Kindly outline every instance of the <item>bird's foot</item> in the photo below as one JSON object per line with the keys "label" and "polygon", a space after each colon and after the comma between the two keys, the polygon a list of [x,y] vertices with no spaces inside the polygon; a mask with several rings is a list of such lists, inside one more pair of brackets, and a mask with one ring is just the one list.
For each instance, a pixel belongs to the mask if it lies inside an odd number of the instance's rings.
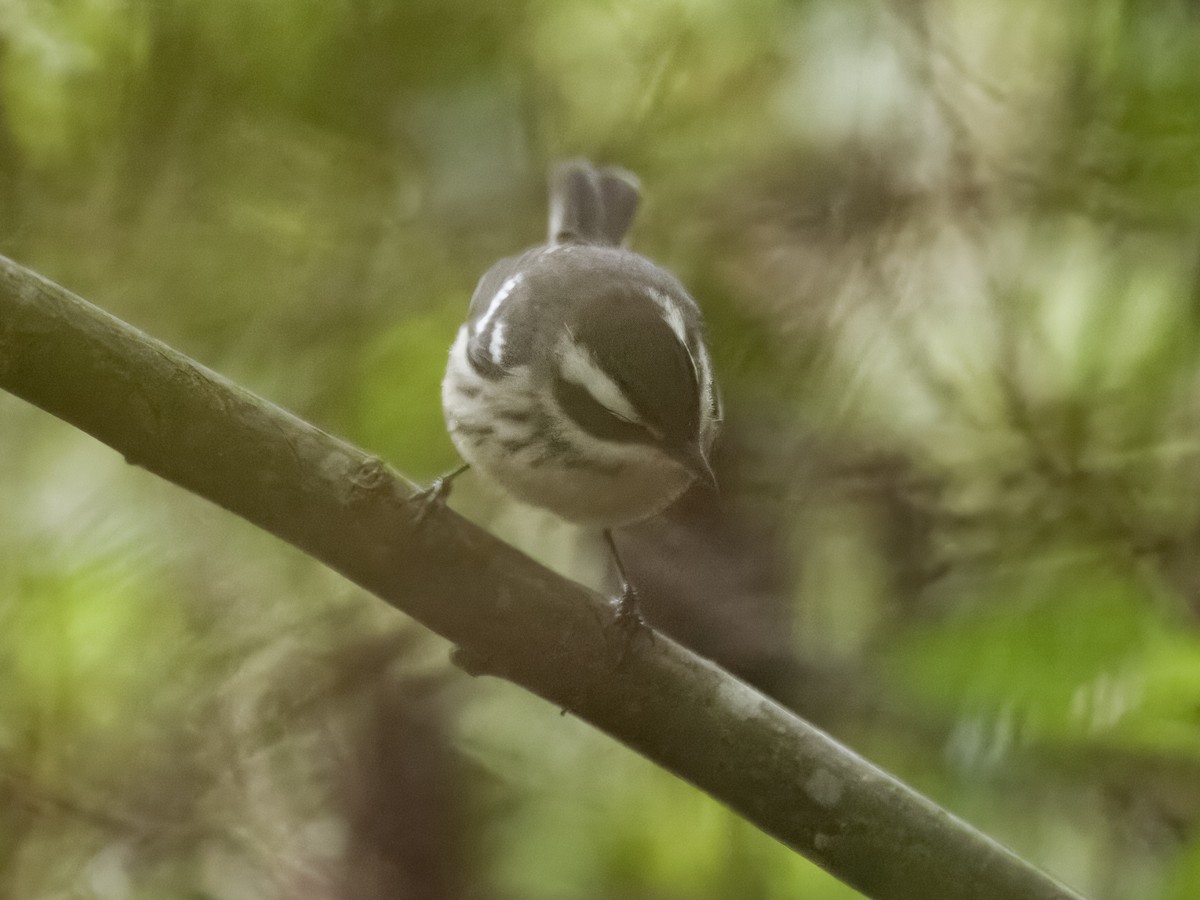
{"label": "bird's foot", "polygon": [[655,642],[655,634],[643,618],[638,607],[638,595],[633,585],[625,584],[619,597],[614,600],[615,614],[613,625],[619,642],[618,661],[618,668],[623,666],[634,643],[639,639],[647,640],[652,646]]}
{"label": "bird's foot", "polygon": [[428,487],[413,495],[412,500],[416,507],[414,519],[416,524],[420,526],[434,509],[444,507],[451,491],[452,481],[444,477],[437,477]]}
{"label": "bird's foot", "polygon": [[411,499],[416,508],[414,518],[416,525],[420,526],[432,511],[437,508],[444,507],[451,492],[454,479],[466,471],[469,466],[465,464],[445,475],[438,477],[426,488],[414,494]]}

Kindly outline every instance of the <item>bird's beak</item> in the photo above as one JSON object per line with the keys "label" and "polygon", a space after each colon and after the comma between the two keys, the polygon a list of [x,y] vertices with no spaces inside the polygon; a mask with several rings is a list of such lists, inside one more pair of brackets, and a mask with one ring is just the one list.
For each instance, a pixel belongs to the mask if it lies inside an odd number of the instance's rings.
{"label": "bird's beak", "polygon": [[697,441],[678,449],[675,454],[675,459],[700,482],[706,485],[715,492],[719,489],[717,481],[706,454]]}

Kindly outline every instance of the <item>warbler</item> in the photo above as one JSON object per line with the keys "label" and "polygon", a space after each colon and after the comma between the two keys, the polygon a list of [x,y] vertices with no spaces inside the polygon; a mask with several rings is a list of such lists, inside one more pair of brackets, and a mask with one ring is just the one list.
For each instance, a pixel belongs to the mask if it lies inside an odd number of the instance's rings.
{"label": "warbler", "polygon": [[452,478],[470,466],[518,500],[551,511],[566,520],[601,529],[622,583],[617,614],[624,620],[638,622],[635,588],[628,581],[611,530],[658,514],[697,480],[717,488],[709,459],[723,414],[700,309],[680,282],[665,269],[623,246],[640,200],[639,182],[631,172],[578,160],[558,164],[550,174],[548,242],[496,263],[481,277],[451,350],[442,389],[443,410],[450,435],[466,464],[435,484],[433,493],[444,498]]}

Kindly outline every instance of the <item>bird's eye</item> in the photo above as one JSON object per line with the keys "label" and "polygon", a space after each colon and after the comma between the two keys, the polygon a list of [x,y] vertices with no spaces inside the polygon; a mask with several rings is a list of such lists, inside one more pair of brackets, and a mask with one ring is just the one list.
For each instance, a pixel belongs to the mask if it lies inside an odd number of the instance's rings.
{"label": "bird's eye", "polygon": [[600,404],[610,415],[624,423],[637,426],[642,427],[643,423],[637,420],[631,418],[619,411],[611,408],[604,404]]}
{"label": "bird's eye", "polygon": [[[606,403],[602,403],[609,413],[623,422],[643,430],[656,440],[661,441],[664,435],[661,429],[640,416],[632,417],[625,411],[614,409]],[[625,399],[632,394],[626,382],[618,378],[612,382],[619,391],[621,398],[629,408],[629,412],[635,412]]]}
{"label": "bird's eye", "polygon": [[584,386],[564,378],[557,378],[554,389],[555,397],[564,414],[581,428],[596,437],[617,442],[632,443],[646,443],[659,439],[659,433],[643,422],[629,418],[629,416],[602,403]]}
{"label": "bird's eye", "polygon": [[622,422],[639,429],[647,433],[656,441],[660,442],[664,440],[664,434],[662,430],[654,425],[641,420],[636,420],[630,419],[617,412],[610,409],[609,413]]}
{"label": "bird's eye", "polygon": [[662,430],[652,424],[639,420],[636,421],[625,418],[618,413],[613,412],[613,415],[622,421],[641,429],[646,432],[657,441],[662,441],[664,437]]}

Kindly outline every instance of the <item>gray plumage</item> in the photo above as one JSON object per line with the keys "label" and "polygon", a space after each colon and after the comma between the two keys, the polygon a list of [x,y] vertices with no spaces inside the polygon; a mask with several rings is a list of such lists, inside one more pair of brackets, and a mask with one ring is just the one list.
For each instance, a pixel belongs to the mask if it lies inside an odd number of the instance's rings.
{"label": "gray plumage", "polygon": [[551,173],[550,185],[549,244],[572,242],[616,246],[623,242],[638,208],[640,197],[639,184],[635,175],[623,169],[612,167],[597,169],[585,161],[571,161],[558,164]]}
{"label": "gray plumage", "polygon": [[579,160],[555,167],[550,180],[549,243],[496,263],[480,280],[452,352],[442,393],[450,434],[467,461],[524,501],[551,509],[566,518],[609,526],[646,517],[672,500],[700,473],[708,473],[706,458],[719,424],[720,410],[699,309],[678,280],[651,261],[621,246],[639,204],[636,178],[621,169],[599,169]]}

